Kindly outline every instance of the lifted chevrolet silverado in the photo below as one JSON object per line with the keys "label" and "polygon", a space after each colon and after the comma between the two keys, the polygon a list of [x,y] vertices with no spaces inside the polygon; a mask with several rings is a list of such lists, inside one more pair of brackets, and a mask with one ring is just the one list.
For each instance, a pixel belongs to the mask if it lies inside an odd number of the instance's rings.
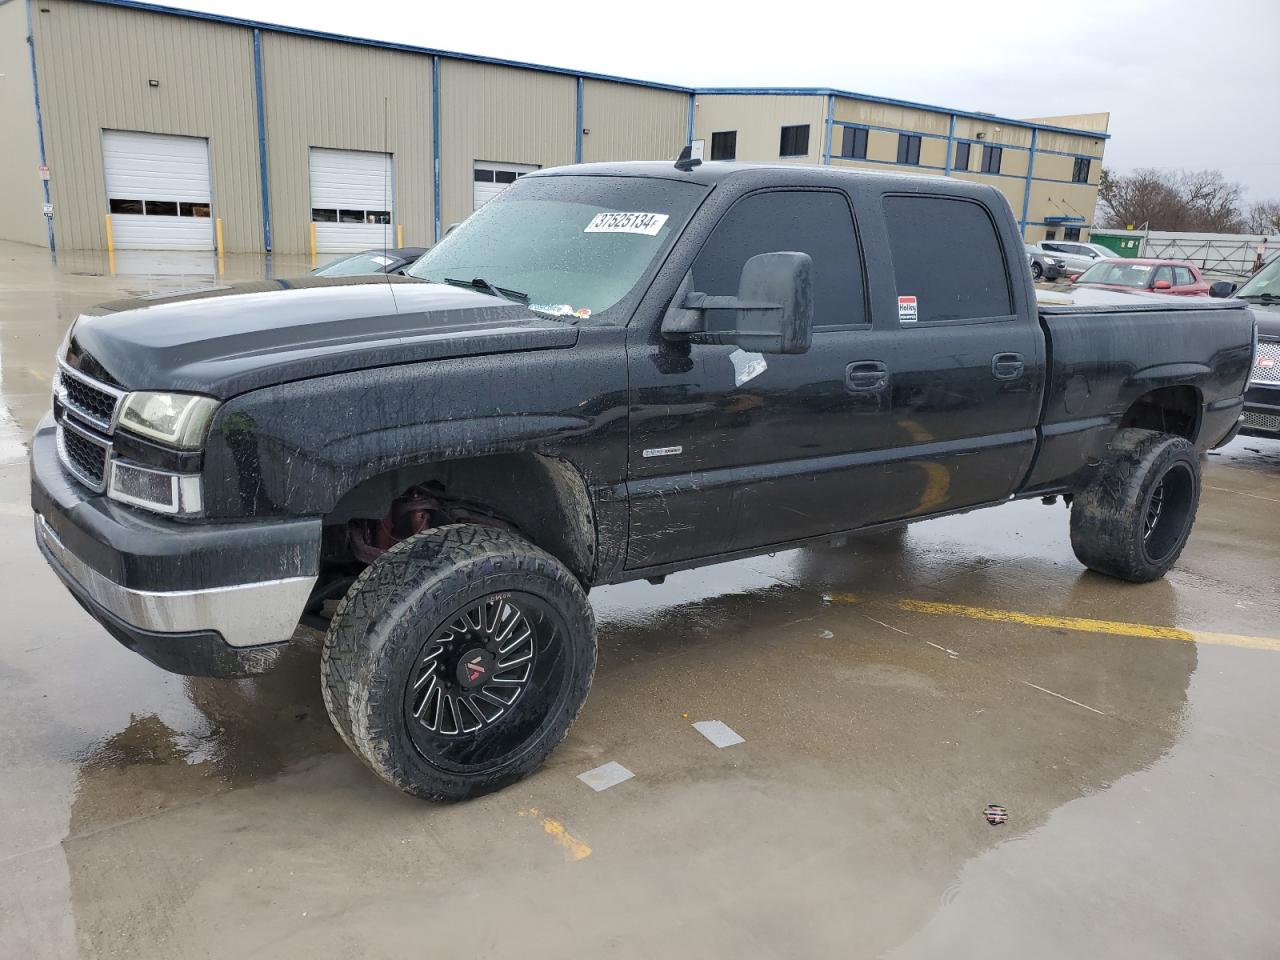
{"label": "lifted chevrolet silverado", "polygon": [[1254,352],[1254,318],[1244,302],[1164,299],[1087,291],[1038,307],[1017,225],[999,191],[975,183],[821,168],[685,162],[575,166],[529,174],[482,208],[400,277],[276,281],[100,307],[77,318],[58,356],[53,407],[32,438],[32,494],[39,547],[72,594],[117,640],[170,671],[233,677],[269,670],[303,618],[328,625],[319,668],[325,703],[345,742],[383,779],[421,798],[463,798],[506,785],[535,769],[563,737],[585,701],[597,659],[588,589],[1025,498],[1061,495],[1071,504],[1070,542],[1083,565],[1133,583],[1157,579],[1175,562],[1191,531],[1200,492],[1199,454],[1234,435]]}

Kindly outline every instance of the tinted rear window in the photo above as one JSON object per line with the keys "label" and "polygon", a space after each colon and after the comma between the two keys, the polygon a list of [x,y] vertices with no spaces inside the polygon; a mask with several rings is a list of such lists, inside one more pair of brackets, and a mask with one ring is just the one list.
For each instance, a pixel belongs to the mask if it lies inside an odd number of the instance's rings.
{"label": "tinted rear window", "polygon": [[898,296],[916,296],[919,323],[1009,316],[1013,313],[1012,300],[1002,252],[995,226],[985,207],[973,201],[938,197],[888,196],[883,200]]}

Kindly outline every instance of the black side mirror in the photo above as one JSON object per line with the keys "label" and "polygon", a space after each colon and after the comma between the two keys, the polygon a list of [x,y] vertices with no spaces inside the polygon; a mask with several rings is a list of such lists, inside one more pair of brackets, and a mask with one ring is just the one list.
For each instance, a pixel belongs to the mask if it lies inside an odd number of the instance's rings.
{"label": "black side mirror", "polygon": [[1218,281],[1211,284],[1209,290],[1209,296],[1216,298],[1230,298],[1239,287],[1236,283],[1228,281]]}
{"label": "black side mirror", "polygon": [[[706,343],[735,344],[753,352],[789,354],[805,353],[811,345],[813,320],[812,261],[807,254],[799,252],[775,252],[753,256],[744,265],[736,297],[712,296],[688,290],[689,282],[683,283],[663,321],[661,330],[665,337]],[[734,330],[706,332],[706,310],[731,309],[737,312]]]}

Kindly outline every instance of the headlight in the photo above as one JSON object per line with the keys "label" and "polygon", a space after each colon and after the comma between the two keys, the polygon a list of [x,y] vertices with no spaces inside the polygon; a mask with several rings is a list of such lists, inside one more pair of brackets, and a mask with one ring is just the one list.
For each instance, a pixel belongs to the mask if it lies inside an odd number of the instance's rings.
{"label": "headlight", "polygon": [[202,444],[213,414],[219,404],[215,399],[199,395],[146,392],[134,392],[126,396],[119,418],[119,427],[133,433],[184,449],[198,449]]}
{"label": "headlight", "polygon": [[165,514],[178,515],[197,515],[203,508],[201,479],[199,475],[181,474],[145,467],[112,459],[107,491],[108,496],[115,500]]}

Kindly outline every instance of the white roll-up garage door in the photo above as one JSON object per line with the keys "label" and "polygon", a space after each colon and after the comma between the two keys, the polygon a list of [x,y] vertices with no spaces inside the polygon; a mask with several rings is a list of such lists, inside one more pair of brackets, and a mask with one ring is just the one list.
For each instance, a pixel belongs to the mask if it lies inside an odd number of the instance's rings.
{"label": "white roll-up garage door", "polygon": [[477,210],[487,202],[500,193],[520,176],[539,169],[539,165],[501,162],[473,161],[473,210]]}
{"label": "white roll-up garage door", "polygon": [[102,140],[106,192],[115,248],[123,249],[158,249],[213,250],[214,244],[208,140],[202,138],[104,130]]}
{"label": "white roll-up garage door", "polygon": [[391,155],[383,153],[313,148],[310,152],[310,180],[312,220],[316,225],[316,249],[321,252],[349,252],[381,247],[394,247],[393,214],[394,185]]}

